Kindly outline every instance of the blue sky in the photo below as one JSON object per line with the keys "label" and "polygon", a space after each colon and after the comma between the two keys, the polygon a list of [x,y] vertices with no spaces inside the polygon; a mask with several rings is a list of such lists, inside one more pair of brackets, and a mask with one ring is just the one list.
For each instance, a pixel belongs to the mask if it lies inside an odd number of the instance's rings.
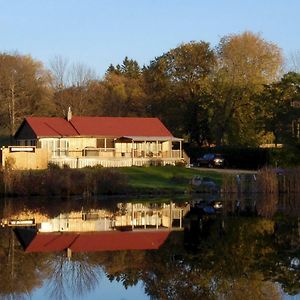
{"label": "blue sky", "polygon": [[264,39],[275,43],[282,48],[286,56],[300,50],[300,0],[294,0],[80,0],[0,0],[0,52],[17,51],[21,54],[29,54],[35,59],[42,61],[46,66],[54,56],[60,55],[75,63],[83,63],[94,69],[99,75],[103,75],[110,63],[116,64],[121,62],[125,56],[135,59],[142,65],[147,64],[156,57],[184,42],[204,40],[215,47],[222,36],[234,33],[240,33],[246,30],[261,34]]}

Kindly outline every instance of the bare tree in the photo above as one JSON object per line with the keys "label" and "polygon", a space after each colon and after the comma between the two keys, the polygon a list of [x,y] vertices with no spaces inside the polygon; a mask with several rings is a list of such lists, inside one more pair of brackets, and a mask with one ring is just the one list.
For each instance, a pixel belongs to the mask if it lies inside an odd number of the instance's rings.
{"label": "bare tree", "polygon": [[50,61],[50,70],[52,74],[53,78],[53,82],[54,88],[59,90],[64,88],[64,87],[68,86],[68,59],[63,57],[59,55],[57,55],[52,59]]}
{"label": "bare tree", "polygon": [[92,80],[96,79],[96,74],[94,70],[82,63],[75,63],[69,68],[68,72],[70,83],[73,86],[79,87],[86,86]]}

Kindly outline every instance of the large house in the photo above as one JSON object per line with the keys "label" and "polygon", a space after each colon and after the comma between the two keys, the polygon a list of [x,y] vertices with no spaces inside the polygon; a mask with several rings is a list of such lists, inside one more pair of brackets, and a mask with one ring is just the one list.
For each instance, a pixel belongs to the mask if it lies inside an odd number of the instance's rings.
{"label": "large house", "polygon": [[135,165],[140,166],[148,164],[173,164],[184,161],[184,153],[182,147],[182,143],[183,139],[174,137],[158,118],[114,117],[72,116],[70,109],[67,118],[51,117],[29,117],[25,118],[15,135],[16,144],[15,151],[28,152],[32,149],[36,150],[41,149],[47,151],[47,163],[53,163],[61,166],[67,165],[73,168],[78,168],[89,166],[101,165],[105,167],[118,167]]}

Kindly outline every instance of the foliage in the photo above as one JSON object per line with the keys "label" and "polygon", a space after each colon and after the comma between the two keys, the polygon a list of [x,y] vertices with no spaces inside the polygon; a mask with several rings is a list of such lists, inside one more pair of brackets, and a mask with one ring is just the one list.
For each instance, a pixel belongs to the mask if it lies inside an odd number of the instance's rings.
{"label": "foliage", "polygon": [[275,149],[271,149],[269,152],[269,157],[270,165],[277,167],[291,167],[300,165],[300,161],[299,146],[295,147],[296,146],[284,146],[286,147]]}
{"label": "foliage", "polygon": [[215,55],[208,43],[202,41],[200,42],[192,42],[178,46],[152,61],[147,69],[145,69],[145,78],[146,90],[150,100],[149,111],[152,115],[159,116],[166,123],[169,128],[174,128],[175,133],[181,135],[186,135],[190,141],[196,141],[199,145],[209,138],[208,121],[209,113],[208,82],[208,78],[214,67],[215,63]]}
{"label": "foliage", "polygon": [[214,105],[215,107],[213,117],[213,131],[215,135],[215,140],[217,145],[224,144],[230,144],[253,145],[257,142],[256,121],[256,109],[257,96],[261,91],[264,85],[271,83],[278,78],[280,69],[282,64],[282,58],[280,50],[275,44],[267,42],[258,35],[248,32],[241,33],[243,34],[225,36],[221,40],[217,48],[218,58],[218,67],[212,82]]}
{"label": "foliage", "polygon": [[50,63],[50,71],[46,70],[42,64],[29,56],[1,53],[0,58],[0,98],[2,105],[0,109],[0,133],[7,136],[13,135],[23,118],[30,115],[56,115],[65,116],[69,106],[76,115],[121,116],[144,116],[159,117],[171,132],[198,146],[221,145],[256,147],[263,143],[283,143],[296,145],[299,141],[299,77],[298,73],[287,73],[281,79],[282,61],[282,54],[277,45],[264,39],[261,35],[250,32],[222,36],[217,47],[213,48],[206,41],[192,41],[178,46],[153,59],[149,64],[141,68],[136,60],[125,57],[121,64],[109,66],[103,78],[98,79],[94,71],[85,65],[78,63],[70,64],[68,60],[57,55]]}
{"label": "foliage", "polygon": [[0,53],[0,99],[1,103],[0,112],[0,126],[6,129],[8,134],[13,135],[24,117],[28,115],[35,114],[45,115],[46,114],[52,114],[54,109],[51,97],[52,92],[49,85],[50,83],[50,78],[49,73],[40,62],[34,60],[29,56],[25,56],[17,54],[12,54]]}
{"label": "foliage", "polygon": [[262,127],[265,132],[270,132],[274,134],[274,143],[298,144],[299,140],[298,121],[300,117],[300,110],[298,101],[300,94],[300,74],[292,72],[289,72],[282,77],[280,81],[271,84],[266,86],[265,87],[260,97],[260,101],[261,103],[258,109],[258,119]]}

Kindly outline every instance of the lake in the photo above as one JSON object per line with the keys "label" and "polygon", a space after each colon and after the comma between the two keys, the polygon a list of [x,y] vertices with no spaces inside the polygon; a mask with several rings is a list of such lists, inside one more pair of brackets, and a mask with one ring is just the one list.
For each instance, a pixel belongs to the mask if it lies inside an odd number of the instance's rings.
{"label": "lake", "polygon": [[132,199],[105,197],[84,199],[77,197],[66,199],[51,198],[13,199],[2,199],[0,203],[0,298],[9,299],[204,299],[300,299],[300,199],[296,194],[288,197],[244,196],[238,199],[232,196],[221,197],[217,195],[198,195],[192,198],[142,198]]}

